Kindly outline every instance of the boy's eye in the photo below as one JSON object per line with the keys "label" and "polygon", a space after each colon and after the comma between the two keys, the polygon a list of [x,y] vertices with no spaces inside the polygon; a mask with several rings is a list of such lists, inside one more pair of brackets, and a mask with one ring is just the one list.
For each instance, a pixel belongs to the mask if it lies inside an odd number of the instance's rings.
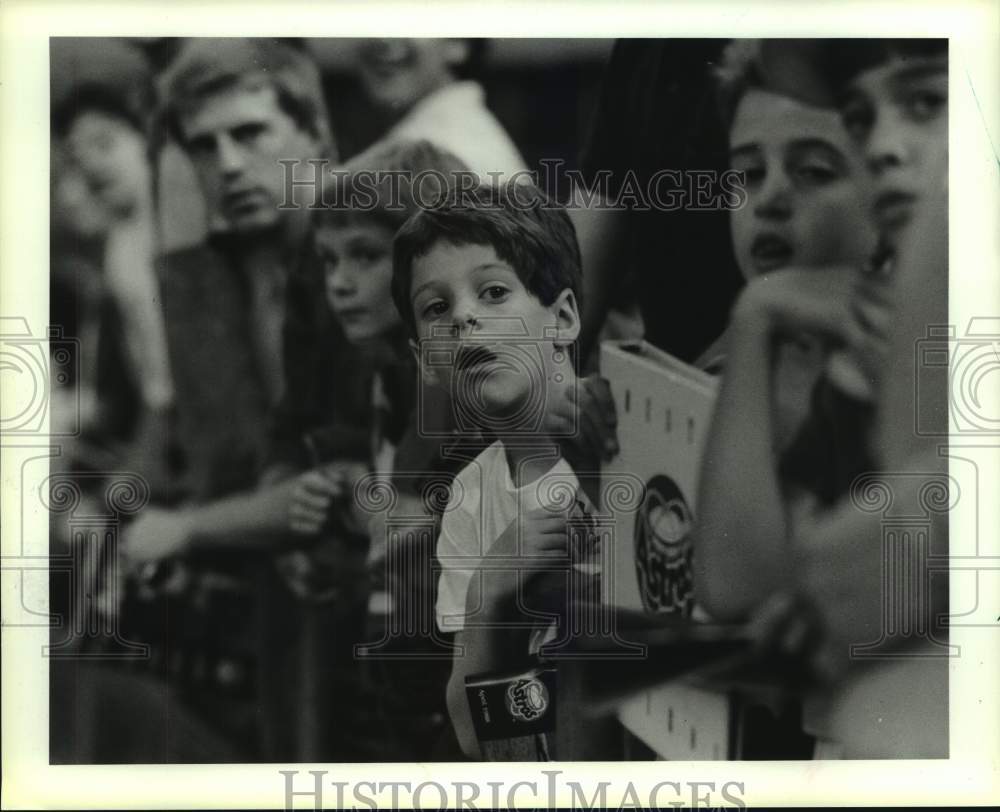
{"label": "boy's eye", "polygon": [[493,302],[503,301],[509,293],[509,289],[502,285],[488,285],[482,292],[481,297]]}
{"label": "boy's eye", "polygon": [[741,170],[745,177],[747,186],[758,186],[763,182],[766,173],[762,166],[755,166]]}
{"label": "boy's eye", "polygon": [[421,315],[423,319],[439,318],[447,309],[447,303],[443,300],[434,300],[424,306]]}
{"label": "boy's eye", "polygon": [[187,141],[187,150],[195,157],[205,157],[214,153],[216,144],[214,139],[209,136],[197,136]]}
{"label": "boy's eye", "polygon": [[834,180],[838,177],[838,173],[829,166],[818,164],[809,164],[798,167],[795,172],[796,178],[807,184],[816,185],[822,185],[830,182]]}
{"label": "boy's eye", "polygon": [[361,265],[370,265],[379,261],[385,255],[382,251],[376,248],[359,248],[354,253],[355,258]]}
{"label": "boy's eye", "polygon": [[845,128],[851,138],[856,142],[863,142],[871,128],[873,121],[873,114],[870,107],[860,100],[849,101],[842,109],[841,116]]}
{"label": "boy's eye", "polygon": [[736,171],[742,174],[744,178],[744,185],[749,186],[759,185],[763,180],[765,176],[765,169],[763,164],[749,160],[745,160],[734,159],[731,163],[731,168]]}
{"label": "boy's eye", "polygon": [[917,121],[927,121],[935,117],[947,103],[947,97],[937,91],[920,89],[907,94],[903,101],[904,107],[910,117]]}

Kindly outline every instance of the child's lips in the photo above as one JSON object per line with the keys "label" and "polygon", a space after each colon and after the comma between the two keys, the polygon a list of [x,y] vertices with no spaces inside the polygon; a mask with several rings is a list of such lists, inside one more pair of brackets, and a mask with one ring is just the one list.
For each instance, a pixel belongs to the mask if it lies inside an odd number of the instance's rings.
{"label": "child's lips", "polygon": [[764,272],[777,269],[786,265],[790,262],[793,254],[793,249],[790,243],[784,238],[774,234],[762,234],[755,238],[751,246],[751,258],[755,269],[759,272]]}
{"label": "child's lips", "polygon": [[889,190],[877,195],[874,206],[874,212],[877,223],[883,232],[894,232],[909,222],[913,215],[914,206],[917,200],[916,195],[900,190]]}
{"label": "child's lips", "polygon": [[491,363],[496,360],[496,354],[486,346],[481,345],[463,346],[459,351],[456,362],[456,368],[462,372],[466,372],[471,371]]}

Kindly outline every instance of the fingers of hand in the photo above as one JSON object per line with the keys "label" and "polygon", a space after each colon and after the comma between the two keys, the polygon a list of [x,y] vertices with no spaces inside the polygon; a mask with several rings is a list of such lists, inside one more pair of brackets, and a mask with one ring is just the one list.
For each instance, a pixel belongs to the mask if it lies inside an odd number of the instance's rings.
{"label": "fingers of hand", "polygon": [[293,532],[301,534],[316,534],[324,523],[327,516],[326,508],[319,509],[308,504],[295,502],[289,507],[289,525]]}

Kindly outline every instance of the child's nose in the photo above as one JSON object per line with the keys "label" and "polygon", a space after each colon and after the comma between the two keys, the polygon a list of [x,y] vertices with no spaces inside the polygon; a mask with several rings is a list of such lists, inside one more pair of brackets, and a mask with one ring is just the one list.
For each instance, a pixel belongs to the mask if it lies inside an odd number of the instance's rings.
{"label": "child's nose", "polygon": [[772,219],[787,219],[791,213],[791,191],[789,181],[778,173],[774,173],[759,191],[754,206],[756,216]]}
{"label": "child's nose", "polygon": [[878,116],[869,133],[865,151],[867,161],[870,171],[877,176],[885,171],[904,164],[907,156],[907,151],[903,136],[902,122],[895,119],[891,112],[887,112]]}

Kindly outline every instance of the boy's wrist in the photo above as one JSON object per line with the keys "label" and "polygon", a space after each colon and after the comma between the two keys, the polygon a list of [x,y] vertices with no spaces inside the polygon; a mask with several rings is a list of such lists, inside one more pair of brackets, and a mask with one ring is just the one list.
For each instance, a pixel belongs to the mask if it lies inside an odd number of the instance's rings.
{"label": "boy's wrist", "polygon": [[731,330],[740,339],[733,342],[733,346],[739,346],[743,341],[768,340],[772,338],[776,332],[776,323],[763,303],[751,297],[744,296],[739,299],[733,311]]}

